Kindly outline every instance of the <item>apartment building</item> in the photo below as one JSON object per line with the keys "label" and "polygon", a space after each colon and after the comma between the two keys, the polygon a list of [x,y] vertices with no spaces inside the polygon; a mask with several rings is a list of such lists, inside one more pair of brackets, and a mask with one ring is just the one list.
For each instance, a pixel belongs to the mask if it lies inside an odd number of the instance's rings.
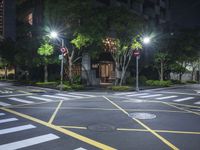
{"label": "apartment building", "polygon": [[15,1],[13,0],[0,0],[0,33],[1,39],[4,38],[9,38],[13,40],[15,40],[16,34],[16,25],[15,16],[16,12],[14,11],[16,11],[15,6]]}

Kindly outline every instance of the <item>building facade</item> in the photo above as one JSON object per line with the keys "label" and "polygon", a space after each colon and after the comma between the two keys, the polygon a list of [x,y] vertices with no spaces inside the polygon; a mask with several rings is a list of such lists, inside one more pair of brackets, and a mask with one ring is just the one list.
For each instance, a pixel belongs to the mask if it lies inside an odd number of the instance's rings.
{"label": "building facade", "polygon": [[8,38],[14,40],[15,40],[16,36],[16,17],[15,19],[16,10],[15,1],[13,0],[0,0],[0,34],[1,38]]}

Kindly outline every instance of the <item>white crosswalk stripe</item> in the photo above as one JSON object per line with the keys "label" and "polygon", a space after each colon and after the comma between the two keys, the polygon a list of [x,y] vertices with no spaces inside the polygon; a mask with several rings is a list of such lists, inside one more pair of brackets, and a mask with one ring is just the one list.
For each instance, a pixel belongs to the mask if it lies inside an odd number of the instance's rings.
{"label": "white crosswalk stripe", "polygon": [[73,150],[88,150],[81,147]]}
{"label": "white crosswalk stripe", "polygon": [[66,100],[69,100],[69,98],[64,97],[60,96],[48,95],[41,95],[43,96],[53,98]]}
{"label": "white crosswalk stripe", "polygon": [[75,98],[83,98],[83,96],[79,96],[67,94],[57,94],[55,95],[62,96],[63,96]]}
{"label": "white crosswalk stripe", "polygon": [[174,96],[169,96],[156,98],[156,99],[161,100],[173,98],[177,97],[179,96],[172,95]]}
{"label": "white crosswalk stripe", "polygon": [[200,105],[200,101],[196,102],[193,104]]}
{"label": "white crosswalk stripe", "polygon": [[53,134],[45,134],[47,135],[43,135],[35,137],[34,137],[27,139],[19,141],[14,142],[1,145],[0,144],[0,149],[3,150],[16,150],[22,148],[24,148],[38,144],[50,141],[58,139],[59,137]]}
{"label": "white crosswalk stripe", "polygon": [[80,96],[90,97],[94,97],[94,95],[85,94],[79,93],[68,93],[70,94]]}
{"label": "white crosswalk stripe", "polygon": [[4,113],[0,113],[0,116],[4,116],[6,114]]}
{"label": "white crosswalk stripe", "polygon": [[124,93],[117,93],[113,95],[116,95],[121,96],[122,95],[133,94],[135,92],[128,92]]}
{"label": "white crosswalk stripe", "polygon": [[30,129],[36,128],[36,127],[30,124],[26,125],[14,127],[9,128],[0,130],[0,135],[11,133],[17,132]]}
{"label": "white crosswalk stripe", "polygon": [[173,100],[175,102],[180,102],[190,100],[194,99],[194,97],[188,97],[184,98]]}
{"label": "white crosswalk stripe", "polygon": [[23,99],[17,98],[11,97],[13,98],[9,98],[7,99],[11,100],[24,103],[29,104],[35,103],[32,101],[28,101]]}
{"label": "white crosswalk stripe", "polygon": [[140,93],[138,94],[125,95],[128,97],[135,96],[140,96],[149,95],[149,93]]}
{"label": "white crosswalk stripe", "polygon": [[27,96],[28,98],[40,100],[48,102],[52,102],[53,100],[41,97],[33,96]]}
{"label": "white crosswalk stripe", "polygon": [[8,118],[6,119],[0,119],[0,124],[3,123],[12,122],[13,121],[17,121],[19,119],[15,118]]}
{"label": "white crosswalk stripe", "polygon": [[154,94],[152,95],[140,96],[140,98],[148,98],[155,97],[162,96],[162,94]]}
{"label": "white crosswalk stripe", "polygon": [[7,106],[10,106],[11,104],[3,102],[0,102],[0,106],[5,106],[3,107]]}

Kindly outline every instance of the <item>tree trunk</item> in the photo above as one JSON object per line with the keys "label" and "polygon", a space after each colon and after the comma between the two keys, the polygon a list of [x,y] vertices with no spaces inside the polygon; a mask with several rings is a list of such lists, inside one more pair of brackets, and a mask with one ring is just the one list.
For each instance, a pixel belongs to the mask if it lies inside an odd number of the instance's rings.
{"label": "tree trunk", "polygon": [[121,86],[123,83],[125,75],[125,69],[123,67],[120,79],[120,81],[119,85]]}
{"label": "tree trunk", "polygon": [[48,82],[48,67],[46,63],[44,66],[44,82]]}
{"label": "tree trunk", "polygon": [[68,60],[69,60],[68,64],[69,62],[69,77],[70,83],[73,83],[72,72],[72,60],[70,56]]}
{"label": "tree trunk", "polygon": [[160,81],[163,81],[164,68],[163,67],[163,62],[161,60],[161,70],[160,77]]}
{"label": "tree trunk", "polygon": [[180,73],[179,76],[179,80],[182,81],[182,73]]}
{"label": "tree trunk", "polygon": [[5,65],[5,81],[7,78],[7,67]]}
{"label": "tree trunk", "polygon": [[119,65],[117,61],[115,64],[116,65],[115,68],[115,76],[116,74],[115,81],[115,85],[118,85],[119,80],[120,76]]}

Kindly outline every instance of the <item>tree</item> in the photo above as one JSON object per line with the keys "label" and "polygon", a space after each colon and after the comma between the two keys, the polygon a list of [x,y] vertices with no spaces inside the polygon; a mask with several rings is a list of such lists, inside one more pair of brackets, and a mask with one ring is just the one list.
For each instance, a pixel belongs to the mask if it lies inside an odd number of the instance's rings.
{"label": "tree", "polygon": [[163,81],[164,73],[165,70],[167,66],[166,66],[168,62],[169,58],[169,57],[168,53],[164,52],[166,53],[162,52],[157,52],[155,55],[155,59],[156,67],[158,70],[160,77],[160,81]]}
{"label": "tree", "polygon": [[137,36],[135,37],[134,37],[132,42],[128,43],[122,43],[119,39],[107,38],[107,39],[103,41],[106,49],[110,52],[114,60],[115,64],[115,70],[116,78],[115,85],[119,85],[118,84],[121,86],[123,84],[126,72],[131,59],[133,54],[133,51],[138,51],[142,49],[142,45],[138,40],[138,36]]}
{"label": "tree", "polygon": [[41,45],[38,50],[39,51],[37,51],[40,56],[41,54],[44,64],[44,82],[48,82],[48,65],[50,62],[49,55],[50,57],[53,53],[53,47],[50,43],[49,45],[49,42],[45,40],[46,41],[42,44]]}

